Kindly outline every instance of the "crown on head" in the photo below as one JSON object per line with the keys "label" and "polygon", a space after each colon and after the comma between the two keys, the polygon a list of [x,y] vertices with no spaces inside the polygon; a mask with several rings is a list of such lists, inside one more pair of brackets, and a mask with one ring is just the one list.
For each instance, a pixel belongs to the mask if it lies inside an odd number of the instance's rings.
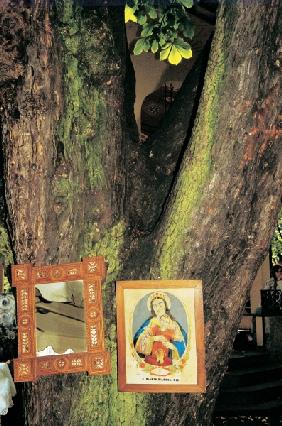
{"label": "crown on head", "polygon": [[168,295],[166,293],[162,292],[153,292],[155,293],[151,293],[149,297],[147,302],[147,306],[149,311],[151,310],[151,303],[156,299],[161,299],[165,301],[167,309],[170,309],[171,305],[170,299]]}

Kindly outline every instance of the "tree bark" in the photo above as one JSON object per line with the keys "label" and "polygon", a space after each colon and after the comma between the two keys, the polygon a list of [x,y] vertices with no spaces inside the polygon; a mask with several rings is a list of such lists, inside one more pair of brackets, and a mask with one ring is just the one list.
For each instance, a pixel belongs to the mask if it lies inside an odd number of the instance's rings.
{"label": "tree bark", "polygon": [[129,155],[131,167],[128,167],[128,172],[130,185],[128,189],[128,211],[130,223],[141,232],[150,233],[159,220],[174,180],[175,175],[188,144],[199,102],[199,98],[202,90],[207,61],[210,49],[211,40],[209,39],[200,53],[196,62],[186,77],[171,107],[165,115],[160,126],[143,145],[134,138],[130,138]]}
{"label": "tree bark", "polygon": [[[36,265],[77,260],[81,257],[102,250],[94,247],[98,240],[103,249],[108,247],[113,238],[117,239],[123,228],[121,213],[123,208],[124,178],[122,164],[124,155],[122,146],[125,57],[125,33],[122,24],[123,10],[117,7],[110,14],[107,8],[84,9],[71,0],[51,2],[47,0],[22,1],[18,9],[12,0],[4,3],[1,12],[5,30],[2,47],[6,59],[2,76],[3,111],[2,120],[5,189],[12,245],[17,263],[31,262]],[[68,424],[75,383],[80,377],[74,376],[44,378],[33,384],[23,385],[24,415],[25,424]],[[108,260],[116,262],[119,241]],[[15,38],[14,49],[11,54],[10,43],[11,35]],[[116,265],[110,264],[109,275]],[[17,49],[20,44],[23,50],[19,53]],[[55,401],[51,395],[60,395]],[[43,393],[50,398],[42,398]],[[13,68],[16,59],[16,72]]]}
{"label": "tree bark", "polygon": [[[207,384],[208,384],[206,397],[194,395],[171,399],[162,419],[164,424],[181,424],[186,420],[189,425],[208,424],[210,411],[215,401],[218,387],[242,312],[247,292],[268,249],[281,201],[281,131],[279,119],[280,97],[279,69],[277,61],[279,53],[279,27],[281,20],[281,7],[276,1],[263,5],[259,2],[252,3],[252,13],[247,12],[247,2],[224,2],[217,20],[217,27],[197,123],[194,128],[190,150],[186,154],[165,218],[157,233],[157,249],[155,264],[152,270],[153,275],[165,278],[190,276],[203,279],[204,286]],[[272,36],[265,37],[264,28],[272,28]]]}
{"label": "tree bark", "polygon": [[[5,3],[4,16],[9,11],[22,30],[15,34],[14,50],[7,54],[2,91],[4,95],[2,124],[5,165],[6,196],[13,249],[17,262],[48,263],[77,259],[81,255],[98,253],[105,256],[108,263],[108,275],[104,293],[107,345],[112,354],[113,373],[111,377],[88,377],[84,375],[74,375],[43,378],[24,387],[25,425],[90,425],[132,424],[203,425],[209,424],[220,380],[224,372],[248,289],[268,249],[279,209],[281,193],[281,126],[279,87],[281,7],[278,0],[271,0],[267,3],[255,0],[250,9],[248,1],[223,1],[221,5],[203,92],[191,140],[185,152],[166,207],[148,235],[140,233],[127,202],[130,198],[130,133],[126,127],[124,99],[127,93],[126,52],[122,10],[118,8],[80,8],[71,0],[59,0],[55,5],[45,0],[37,0],[31,5],[24,2],[15,13],[11,0]],[[116,349],[113,280],[136,278],[201,278],[204,284],[207,385],[207,394],[169,395],[124,394],[117,392]],[[159,210],[159,199],[154,198],[155,188],[140,187],[140,199],[147,197],[153,210]],[[17,51],[19,33],[24,52]],[[10,64],[16,60],[15,71]]]}

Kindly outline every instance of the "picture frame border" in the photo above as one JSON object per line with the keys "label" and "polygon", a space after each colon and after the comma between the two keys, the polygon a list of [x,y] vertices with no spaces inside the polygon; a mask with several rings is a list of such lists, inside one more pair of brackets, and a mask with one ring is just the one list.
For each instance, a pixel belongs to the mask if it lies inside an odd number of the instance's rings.
{"label": "picture frame border", "polygon": [[[206,389],[205,354],[204,325],[203,299],[202,290],[202,280],[130,280],[128,281],[116,281],[117,326],[118,358],[118,387],[119,391],[124,392],[165,393],[204,393]],[[167,289],[176,289],[179,288],[192,288],[195,290],[194,295],[194,309],[195,331],[197,358],[197,384],[181,384],[177,385],[165,384],[130,384],[126,382],[126,347],[125,324],[124,293],[124,289],[155,289],[164,291]]]}
{"label": "picture frame border", "polygon": [[[17,304],[18,344],[18,358],[13,359],[14,373],[14,382],[20,382],[36,381],[39,377],[60,374],[86,372],[90,375],[100,375],[111,374],[111,364],[110,353],[105,350],[104,325],[102,298],[102,284],[106,276],[106,266],[103,256],[90,256],[84,258],[81,262],[63,263],[52,265],[35,266],[31,264],[24,264],[12,265],[12,286],[16,288]],[[84,288],[84,313],[86,332],[85,338],[87,351],[67,354],[36,356],[36,327],[35,304],[35,285],[40,284],[51,284],[60,281],[66,282],[82,280]]]}

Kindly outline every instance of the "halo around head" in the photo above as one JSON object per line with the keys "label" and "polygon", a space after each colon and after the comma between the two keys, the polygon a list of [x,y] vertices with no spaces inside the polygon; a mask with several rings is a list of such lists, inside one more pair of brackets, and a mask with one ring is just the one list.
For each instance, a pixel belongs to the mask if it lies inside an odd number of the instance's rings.
{"label": "halo around head", "polygon": [[156,299],[161,299],[165,301],[168,310],[169,308],[170,310],[171,304],[170,299],[167,293],[161,292],[153,292],[155,293],[151,293],[147,301],[147,306],[149,311],[151,311],[151,303]]}

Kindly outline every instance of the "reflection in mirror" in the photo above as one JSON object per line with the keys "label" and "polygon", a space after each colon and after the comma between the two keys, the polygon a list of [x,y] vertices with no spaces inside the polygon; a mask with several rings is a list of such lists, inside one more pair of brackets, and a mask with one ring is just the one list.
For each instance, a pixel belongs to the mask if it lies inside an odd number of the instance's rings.
{"label": "reflection in mirror", "polygon": [[83,352],[87,350],[85,338],[86,334],[84,312],[83,280],[60,282],[36,285],[36,338],[37,356],[62,354],[64,353]]}

